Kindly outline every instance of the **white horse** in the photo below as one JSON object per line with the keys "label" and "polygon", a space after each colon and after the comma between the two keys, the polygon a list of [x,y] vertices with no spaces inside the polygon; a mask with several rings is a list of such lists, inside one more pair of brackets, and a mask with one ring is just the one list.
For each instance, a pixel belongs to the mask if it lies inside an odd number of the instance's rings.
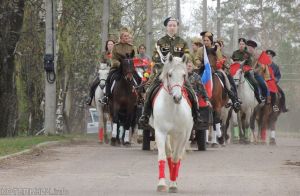
{"label": "white horse", "polygon": [[[244,137],[245,138],[247,143],[248,141],[251,137],[250,126],[250,119],[253,112],[256,107],[259,107],[258,102],[255,97],[254,91],[248,80],[245,79],[243,70],[239,69],[235,74],[233,77],[235,81],[240,99],[242,100],[241,108],[238,115],[238,120],[241,126],[243,133]],[[255,131],[253,128],[252,132],[255,142],[256,140]]]}
{"label": "white horse", "polygon": [[153,106],[153,114],[150,119],[150,123],[155,130],[155,137],[158,150],[159,176],[159,182],[157,188],[159,192],[167,190],[165,175],[165,164],[167,160],[170,173],[170,179],[169,192],[177,192],[177,180],[180,163],[185,151],[185,147],[189,140],[189,139],[193,125],[193,119],[190,105],[183,91],[184,91],[183,86],[186,79],[187,81],[186,57],[181,58],[172,56],[168,53],[160,78],[163,84],[160,90],[157,94]]}
{"label": "white horse", "polygon": [[99,116],[99,126],[98,124],[99,132],[99,138],[100,142],[103,142],[103,138],[105,135],[106,141],[107,142],[108,142],[109,134],[107,131],[108,130],[106,124],[107,126],[107,121],[109,117],[107,111],[105,111],[104,107],[108,107],[100,103],[99,101],[104,95],[104,91],[107,75],[108,77],[109,70],[110,68],[105,64],[101,63],[100,66],[98,73],[98,78],[99,76],[100,83],[96,89],[94,99]]}

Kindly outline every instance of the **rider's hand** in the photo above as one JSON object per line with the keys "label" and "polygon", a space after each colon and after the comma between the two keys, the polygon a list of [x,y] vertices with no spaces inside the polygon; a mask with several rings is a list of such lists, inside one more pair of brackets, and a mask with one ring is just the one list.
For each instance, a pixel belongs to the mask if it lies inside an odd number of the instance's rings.
{"label": "rider's hand", "polygon": [[210,107],[212,107],[212,105],[210,101],[208,100],[207,99],[206,104]]}

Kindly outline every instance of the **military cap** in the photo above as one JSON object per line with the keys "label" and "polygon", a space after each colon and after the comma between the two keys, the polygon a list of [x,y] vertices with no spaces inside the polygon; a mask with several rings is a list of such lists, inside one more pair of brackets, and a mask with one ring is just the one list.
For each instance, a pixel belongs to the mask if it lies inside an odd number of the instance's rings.
{"label": "military cap", "polygon": [[245,43],[248,41],[244,38],[239,38],[238,41],[239,44],[241,41]]}
{"label": "military cap", "polygon": [[211,41],[212,43],[213,41],[213,34],[212,33],[207,31],[204,31],[199,34],[203,37],[208,37]]}
{"label": "military cap", "polygon": [[169,17],[165,19],[163,24],[165,25],[163,26],[167,26],[169,21],[176,21],[177,23],[177,25],[179,25],[179,21],[175,18],[173,17]]}
{"label": "military cap", "polygon": [[257,47],[257,43],[256,42],[252,40],[248,40],[246,43],[247,46],[252,46],[250,47],[256,48]]}
{"label": "military cap", "polygon": [[200,38],[196,37],[192,39],[192,43],[194,43],[197,44],[195,43],[202,44],[202,42]]}
{"label": "military cap", "polygon": [[276,53],[272,50],[269,49],[267,50],[266,51],[267,54],[272,56],[273,57],[277,56],[276,55]]}

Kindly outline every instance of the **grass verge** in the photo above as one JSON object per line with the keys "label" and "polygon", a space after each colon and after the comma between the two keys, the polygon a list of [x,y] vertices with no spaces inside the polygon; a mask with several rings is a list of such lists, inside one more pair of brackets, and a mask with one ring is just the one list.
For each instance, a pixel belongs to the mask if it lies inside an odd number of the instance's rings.
{"label": "grass verge", "polygon": [[41,143],[51,141],[68,141],[74,139],[92,139],[97,137],[94,135],[81,135],[77,134],[75,135],[71,134],[73,135],[62,135],[42,136],[25,136],[9,138],[1,138],[0,141],[0,157],[22,151],[26,149],[29,149]]}

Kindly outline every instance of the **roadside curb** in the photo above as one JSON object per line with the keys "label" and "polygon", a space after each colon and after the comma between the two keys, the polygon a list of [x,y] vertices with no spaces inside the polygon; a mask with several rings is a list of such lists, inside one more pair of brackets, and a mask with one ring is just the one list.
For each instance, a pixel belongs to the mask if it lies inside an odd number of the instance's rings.
{"label": "roadside curb", "polygon": [[38,149],[38,148],[54,146],[60,144],[67,143],[70,141],[66,140],[61,140],[63,141],[49,141],[41,143],[38,144],[33,146],[29,149],[22,150],[22,151],[7,155],[3,156],[0,157],[0,161],[3,160],[11,158],[25,154],[27,154],[33,152],[34,149]]}

